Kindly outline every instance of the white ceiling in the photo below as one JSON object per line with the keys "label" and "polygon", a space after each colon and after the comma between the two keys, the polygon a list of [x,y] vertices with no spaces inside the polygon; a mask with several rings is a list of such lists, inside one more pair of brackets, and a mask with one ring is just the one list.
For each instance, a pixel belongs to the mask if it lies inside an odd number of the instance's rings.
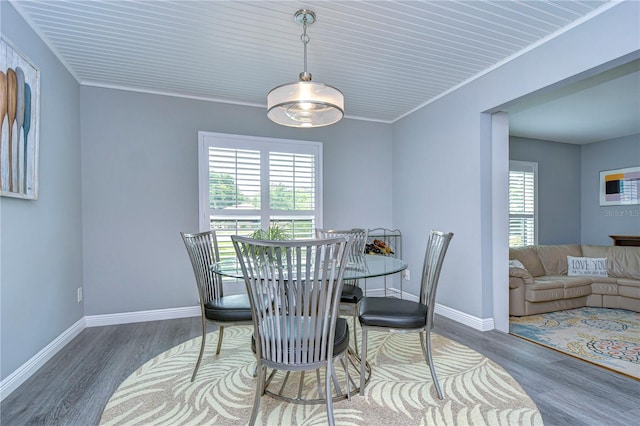
{"label": "white ceiling", "polygon": [[[303,69],[303,51],[300,39],[301,29],[292,19],[296,9],[307,8],[316,12],[317,20],[309,29],[308,69],[314,80],[332,85],[344,91],[346,117],[385,122],[392,122],[536,45],[614,5],[606,0],[568,1],[216,1],[12,0],[12,4],[49,46],[81,84],[167,94],[265,107],[267,91],[278,85],[294,81]],[[538,127],[541,119],[535,116]]]}
{"label": "white ceiling", "polygon": [[532,95],[505,109],[509,114],[510,135],[575,144],[586,144],[640,133],[640,59],[542,95]]}

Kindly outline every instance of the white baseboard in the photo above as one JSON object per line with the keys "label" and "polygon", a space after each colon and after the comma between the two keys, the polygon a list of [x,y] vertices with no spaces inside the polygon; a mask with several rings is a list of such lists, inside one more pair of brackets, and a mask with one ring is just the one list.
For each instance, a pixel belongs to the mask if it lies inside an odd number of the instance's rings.
{"label": "white baseboard", "polygon": [[[480,331],[486,331],[493,330],[495,326],[493,318],[482,319],[440,304],[436,303],[435,313]],[[402,291],[402,298],[407,300],[418,301],[418,296]],[[399,289],[392,288],[387,290],[387,292],[391,291],[400,294]],[[379,295],[384,295],[382,288]]]}
{"label": "white baseboard", "polygon": [[0,382],[0,401],[3,400],[36,372],[50,359],[86,328],[85,318],[83,317],[66,330],[44,348],[4,379]]}
{"label": "white baseboard", "polygon": [[191,306],[193,307],[174,308],[112,314],[86,316],[82,318],[61,334],[53,341],[7,377],[0,384],[0,401],[4,399],[35,373],[50,359],[86,328],[91,327],[171,319],[201,316],[200,306]]}
{"label": "white baseboard", "polygon": [[94,315],[85,317],[87,327],[93,327],[142,322],[164,320],[200,316],[201,312],[200,306],[193,306],[189,307],[172,308],[143,311],[131,312],[112,314]]}
{"label": "white baseboard", "polygon": [[480,331],[486,331],[493,330],[495,327],[493,318],[482,319],[437,303],[436,302],[435,313]]}

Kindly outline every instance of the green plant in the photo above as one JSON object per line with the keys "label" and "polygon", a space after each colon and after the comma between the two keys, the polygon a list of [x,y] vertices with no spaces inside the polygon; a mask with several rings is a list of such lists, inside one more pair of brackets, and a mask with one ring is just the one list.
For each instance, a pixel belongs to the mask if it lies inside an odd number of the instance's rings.
{"label": "green plant", "polygon": [[270,240],[287,240],[291,238],[290,234],[288,230],[281,226],[276,224],[271,224],[267,230],[260,229],[253,232],[251,237],[255,239]]}

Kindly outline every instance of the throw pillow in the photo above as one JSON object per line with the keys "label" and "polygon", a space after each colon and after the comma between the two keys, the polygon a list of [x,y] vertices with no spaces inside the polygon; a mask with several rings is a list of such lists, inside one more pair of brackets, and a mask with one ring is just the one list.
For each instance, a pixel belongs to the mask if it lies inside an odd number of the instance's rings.
{"label": "throw pillow", "polygon": [[567,256],[568,270],[567,276],[597,276],[606,277],[608,276],[607,265],[607,258],[597,258],[579,257]]}
{"label": "throw pillow", "polygon": [[512,268],[510,267],[520,268],[526,270],[525,266],[518,260],[516,259],[510,259],[509,262],[509,267]]}

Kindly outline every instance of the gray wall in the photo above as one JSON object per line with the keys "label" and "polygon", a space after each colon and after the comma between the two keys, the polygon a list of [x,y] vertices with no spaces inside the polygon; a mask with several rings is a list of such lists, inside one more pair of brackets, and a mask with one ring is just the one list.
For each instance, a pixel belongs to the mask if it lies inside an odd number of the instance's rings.
{"label": "gray wall", "polygon": [[516,137],[510,137],[509,156],[511,160],[538,162],[538,244],[579,244],[581,240],[581,172],[580,145],[539,140]]}
{"label": "gray wall", "polygon": [[81,202],[79,85],[40,39],[26,24],[10,3],[0,1],[2,34],[40,68],[41,76],[39,190],[40,197],[36,202],[4,197],[0,198],[0,317],[1,352],[0,377],[5,378],[84,316],[82,303],[76,303],[76,289],[82,285],[82,231]]}
{"label": "gray wall", "polygon": [[90,87],[81,87],[85,307],[87,316],[197,305],[197,297],[191,268],[179,232],[198,230],[197,131],[207,131],[323,142],[324,227],[391,227],[391,125],[347,119],[326,128],[299,130],[276,125],[267,119],[265,109]]}
{"label": "gray wall", "polygon": [[[481,260],[493,258],[488,248],[508,245],[506,241],[493,241],[494,233],[491,208],[493,197],[505,199],[507,189],[504,185],[504,194],[494,194],[487,190],[487,182],[506,178],[493,175],[492,162],[486,159],[502,156],[508,159],[508,145],[503,152],[492,152],[491,132],[486,131],[483,114],[522,96],[560,82],[569,83],[572,77],[607,63],[640,50],[640,35],[636,19],[640,11],[638,2],[624,2],[503,65],[394,123],[393,134],[393,206],[393,221],[405,235],[403,253],[413,268],[421,263],[428,231],[433,228],[455,232],[443,269],[438,294],[438,302],[462,313],[480,318],[491,318],[493,311],[493,265]],[[418,280],[412,280],[405,288],[415,293]],[[500,225],[506,229],[507,223]]]}
{"label": "gray wall", "polygon": [[593,244],[612,245],[609,235],[640,235],[640,205],[612,206],[599,206],[599,177],[600,171],[636,166],[640,166],[640,134],[590,144],[582,146],[582,174],[581,178],[582,186],[582,244]]}

